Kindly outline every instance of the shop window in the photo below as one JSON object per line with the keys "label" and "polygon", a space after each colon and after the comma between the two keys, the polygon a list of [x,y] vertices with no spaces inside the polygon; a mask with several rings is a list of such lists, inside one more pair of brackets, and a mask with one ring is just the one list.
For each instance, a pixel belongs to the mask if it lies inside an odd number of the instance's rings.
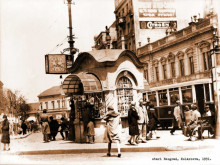
{"label": "shop window", "polygon": [[173,79],[176,75],[175,68],[175,62],[171,62],[171,69],[172,77]]}
{"label": "shop window", "polygon": [[167,73],[166,64],[162,65],[163,69],[163,73],[164,79],[167,79]]}
{"label": "shop window", "polygon": [[181,87],[182,95],[183,103],[192,103],[193,102],[192,93],[192,87],[190,86],[184,86],[186,87]]}
{"label": "shop window", "polygon": [[133,102],[133,90],[131,81],[126,77],[121,77],[118,82],[117,85],[117,96],[118,106],[118,110],[121,114],[121,116],[127,116],[128,114],[129,106],[131,102],[132,100]]}
{"label": "shop window", "polygon": [[206,102],[210,102],[210,95],[209,84],[204,84],[205,86],[205,90]]}
{"label": "shop window", "polygon": [[156,65],[155,70],[156,81],[159,81],[159,71],[157,66]]}
{"label": "shop window", "polygon": [[170,102],[171,105],[175,105],[177,100],[179,100],[179,89],[177,88],[171,88],[170,90],[169,88]]}
{"label": "shop window", "polygon": [[194,74],[194,67],[193,56],[191,56],[190,58],[189,56],[190,69],[190,74]]}
{"label": "shop window", "polygon": [[160,106],[164,105],[168,105],[167,96],[167,90],[161,90],[159,91],[158,92],[159,100],[159,104]]}
{"label": "shop window", "polygon": [[180,61],[179,59],[180,65],[180,70],[181,76],[185,76],[185,73],[184,62],[182,58]]}
{"label": "shop window", "polygon": [[157,105],[156,98],[156,92],[148,92],[148,98],[150,102],[151,103],[156,106]]}

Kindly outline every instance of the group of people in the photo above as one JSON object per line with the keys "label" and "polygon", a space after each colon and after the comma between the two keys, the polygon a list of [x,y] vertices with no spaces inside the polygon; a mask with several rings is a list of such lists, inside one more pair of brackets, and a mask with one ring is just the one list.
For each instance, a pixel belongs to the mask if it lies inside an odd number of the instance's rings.
{"label": "group of people", "polygon": [[[189,141],[195,140],[194,136],[198,131],[198,138],[201,138],[201,133],[199,133],[200,127],[201,127],[201,123],[199,122],[199,118],[201,117],[214,116],[213,112],[210,109],[209,105],[206,105],[204,109],[204,114],[203,112],[202,116],[196,104],[193,104],[189,107],[187,104],[185,107],[185,111],[183,116],[183,111],[179,100],[177,100],[176,103],[177,104],[175,108],[174,107],[174,111],[173,116],[174,114],[173,123],[173,127],[170,132],[172,136],[176,130],[182,127],[183,131],[185,126],[186,130],[186,136],[189,136]],[[210,133],[214,135],[214,127],[210,127],[212,128],[209,131]],[[184,118],[185,120],[184,125],[182,119]]]}
{"label": "group of people", "polygon": [[[40,123],[42,128],[43,138],[44,142],[48,142],[52,140],[56,140],[56,136],[58,133],[59,127],[61,127],[60,131],[59,131],[61,135],[63,140],[67,140],[68,139],[69,125],[68,121],[63,117],[61,118],[61,122],[59,125],[58,121],[53,118],[53,116],[48,117],[46,109],[45,110],[44,108],[43,113],[40,117]],[[63,131],[65,133],[65,137],[63,133]]]}

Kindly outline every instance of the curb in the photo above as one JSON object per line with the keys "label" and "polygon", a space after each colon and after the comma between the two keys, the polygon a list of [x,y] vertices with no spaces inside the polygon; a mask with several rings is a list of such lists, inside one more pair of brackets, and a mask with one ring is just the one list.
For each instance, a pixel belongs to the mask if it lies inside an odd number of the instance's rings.
{"label": "curb", "polygon": [[[21,155],[39,155],[58,154],[73,154],[92,153],[107,153],[107,148],[95,148],[93,149],[67,149],[49,150],[45,150],[27,151],[20,151],[14,152],[14,154]],[[163,147],[145,147],[125,148],[121,148],[121,152],[157,152],[174,151],[193,150],[212,148],[211,147],[213,146],[194,146],[196,147],[190,146],[165,146]],[[117,148],[112,148],[112,152],[117,152]]]}

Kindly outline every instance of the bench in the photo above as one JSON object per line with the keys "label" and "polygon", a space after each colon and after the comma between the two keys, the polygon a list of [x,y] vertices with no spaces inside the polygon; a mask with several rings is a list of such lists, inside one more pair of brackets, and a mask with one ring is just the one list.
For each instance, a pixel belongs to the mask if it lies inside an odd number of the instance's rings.
{"label": "bench", "polygon": [[209,116],[205,117],[199,117],[198,120],[199,125],[198,130],[198,134],[200,139],[201,138],[202,140],[203,136],[202,135],[204,130],[208,130],[208,138],[210,133],[210,132],[214,127],[214,116]]}

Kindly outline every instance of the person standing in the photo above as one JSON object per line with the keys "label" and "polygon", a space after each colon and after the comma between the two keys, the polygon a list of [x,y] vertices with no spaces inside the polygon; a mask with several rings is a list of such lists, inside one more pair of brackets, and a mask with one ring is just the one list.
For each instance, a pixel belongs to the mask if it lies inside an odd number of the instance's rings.
{"label": "person standing", "polygon": [[23,134],[24,136],[27,132],[27,125],[23,119],[21,126]]}
{"label": "person standing", "polygon": [[3,120],[1,128],[2,133],[1,142],[2,144],[3,142],[4,146],[3,150],[6,150],[7,147],[7,150],[10,150],[10,141],[9,126],[9,122],[6,115],[3,115]]}
{"label": "person standing", "polygon": [[44,142],[49,142],[50,127],[49,126],[48,119],[48,115],[46,114],[47,112],[46,108],[45,110],[44,108],[43,113],[40,117],[40,120],[42,128],[43,138]]}
{"label": "person standing", "polygon": [[50,136],[50,140],[56,141],[54,140],[56,140],[56,136],[58,132],[59,125],[57,120],[53,119],[53,116],[51,116],[49,117],[50,121],[49,124],[50,128],[50,132],[51,132]]}
{"label": "person standing", "polygon": [[173,135],[174,135],[175,130],[179,129],[179,126],[180,128],[182,123],[181,112],[181,105],[179,100],[177,100],[176,103],[177,104],[175,108],[174,109],[173,117],[174,115],[173,120],[173,127],[170,132],[172,136]]}
{"label": "person standing", "polygon": [[107,128],[106,126],[107,132],[106,130],[107,135],[108,147],[108,151],[107,156],[111,156],[111,143],[115,142],[117,143],[118,153],[118,157],[121,157],[120,146],[120,115],[118,112],[116,112],[112,106],[109,106],[108,109],[108,111],[105,117],[104,118],[105,122],[106,120]]}
{"label": "person standing", "polygon": [[136,138],[136,143],[139,143],[139,139],[142,143],[146,143],[147,142],[146,139],[146,126],[149,120],[148,117],[147,111],[145,106],[146,102],[142,102],[144,101],[142,100],[139,101],[138,114],[139,118],[138,123],[139,134]]}
{"label": "person standing", "polygon": [[[60,133],[63,139],[63,140],[67,140],[68,138],[69,124],[67,120],[63,117],[61,119],[61,125],[60,123],[61,128]],[[65,132],[65,136],[64,138],[63,132]]]}
{"label": "person standing", "polygon": [[136,137],[135,136],[139,134],[138,126],[138,122],[137,121],[139,118],[137,111],[135,107],[135,103],[133,100],[131,103],[131,107],[128,112],[128,117],[129,131],[129,135],[131,136],[129,140],[128,141],[131,145],[135,145],[136,139]]}

